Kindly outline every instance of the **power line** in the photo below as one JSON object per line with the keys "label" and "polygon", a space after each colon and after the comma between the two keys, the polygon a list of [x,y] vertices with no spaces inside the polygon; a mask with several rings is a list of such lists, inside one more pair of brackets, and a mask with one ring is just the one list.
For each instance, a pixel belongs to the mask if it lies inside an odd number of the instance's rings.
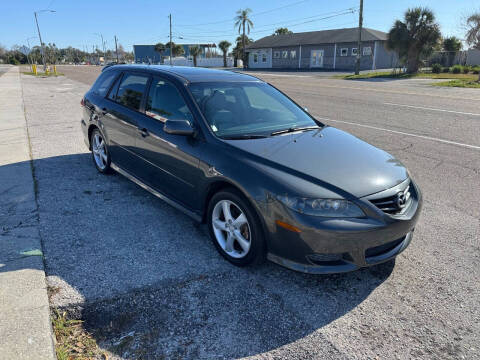
{"label": "power line", "polygon": [[[297,1],[293,3],[288,4],[275,8],[261,12],[252,14],[251,18],[252,17],[254,17],[268,13],[288,7],[300,4],[308,1],[310,0],[300,0],[302,1]],[[177,26],[189,27],[194,26],[202,26],[218,24],[230,22],[232,22],[232,18],[229,19],[221,20],[213,22],[204,23],[192,24],[177,24]]]}
{"label": "power line", "polygon": [[[343,15],[356,12],[358,10],[352,6],[352,8],[348,8],[332,12],[322,13],[306,17],[302,17],[283,21],[256,26],[255,29],[261,29],[264,28],[276,25],[291,26],[295,26],[295,24],[289,25],[290,23],[295,22],[302,20],[312,19],[314,18],[323,17],[319,19],[314,19],[314,21],[321,20],[329,18],[329,16],[325,17],[322,16],[331,15],[330,17],[340,16],[338,15]],[[207,34],[211,34],[213,32],[204,30],[206,29],[202,29],[195,32],[195,35]],[[221,34],[227,35],[227,36],[232,34],[232,32],[222,32]],[[251,33],[259,32],[255,30]],[[216,34],[220,34],[219,32],[215,32]],[[196,29],[191,29],[194,30]],[[190,33],[185,33],[188,34]]]}
{"label": "power line", "polygon": [[[289,24],[288,22],[281,22],[260,26],[265,27],[273,25],[282,24],[290,27],[294,27],[308,23],[310,23],[340,16],[354,13],[356,10],[352,8],[347,10],[349,11],[344,11],[340,13],[336,13],[336,14],[319,18],[312,19],[311,18],[316,16],[307,17],[302,19],[310,19],[310,20],[305,21],[293,24]],[[229,36],[233,36],[237,35],[237,32],[219,33],[208,32],[207,35],[203,35],[200,33],[191,34],[181,32],[176,34],[183,37],[189,36],[190,37],[208,37]],[[270,29],[252,31],[250,34],[256,34],[274,31],[274,28],[268,28]]]}
{"label": "power line", "polygon": [[[307,31],[318,31],[331,29],[333,27],[340,27],[348,25],[352,25],[357,24],[357,20],[353,21],[352,21],[335,24],[330,25],[326,27],[314,27],[304,29]],[[205,38],[202,36],[195,37],[193,36],[185,35],[181,37],[186,40],[192,40],[197,42]],[[216,36],[215,39],[219,39],[223,37],[221,36]],[[213,38],[212,40],[209,41],[213,41]]]}

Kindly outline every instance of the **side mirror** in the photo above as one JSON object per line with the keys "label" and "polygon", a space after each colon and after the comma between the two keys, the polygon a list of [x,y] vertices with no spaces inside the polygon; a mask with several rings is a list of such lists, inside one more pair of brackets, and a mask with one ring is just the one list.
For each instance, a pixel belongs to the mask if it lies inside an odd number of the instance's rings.
{"label": "side mirror", "polygon": [[188,120],[166,120],[163,128],[166,133],[170,134],[187,136],[195,134],[195,130],[192,126]]}

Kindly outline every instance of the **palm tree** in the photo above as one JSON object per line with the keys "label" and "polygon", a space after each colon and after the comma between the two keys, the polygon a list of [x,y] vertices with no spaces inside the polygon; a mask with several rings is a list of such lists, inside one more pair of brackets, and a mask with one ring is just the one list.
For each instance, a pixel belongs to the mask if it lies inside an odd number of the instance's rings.
{"label": "palm tree", "polygon": [[451,36],[444,39],[443,40],[443,50],[449,53],[447,54],[448,58],[448,66],[454,65],[453,64],[453,62],[458,51],[461,49],[462,45],[461,41],[457,38],[455,36]]}
{"label": "palm tree", "polygon": [[224,67],[227,67],[227,56],[228,50],[229,48],[232,44],[226,40],[222,40],[224,41],[219,42],[218,47],[222,50],[223,54],[223,59]]}
{"label": "palm tree", "polygon": [[426,8],[415,8],[407,10],[404,16],[404,22],[397,20],[391,29],[388,34],[387,45],[389,49],[397,51],[400,57],[407,61],[407,72],[414,73],[418,71],[421,56],[428,56],[432,52],[434,47],[437,43],[441,36],[439,26],[436,22],[432,11]]}
{"label": "palm tree", "polygon": [[[468,31],[467,29],[466,38],[466,42],[474,48],[480,50],[480,12],[476,13],[475,13],[468,18],[466,24]],[[478,80],[480,83],[480,73],[479,76]]]}
{"label": "palm tree", "polygon": [[235,22],[235,23],[234,27],[238,27],[238,30],[239,34],[242,33],[242,40],[243,38],[242,49],[243,53],[242,54],[243,64],[244,70],[246,67],[246,59],[245,52],[246,54],[245,43],[245,31],[246,27],[248,35],[250,33],[250,29],[253,28],[253,22],[250,20],[249,15],[252,11],[251,9],[247,8],[243,10],[241,9],[236,12],[237,16],[234,18]]}
{"label": "palm tree", "polygon": [[195,46],[190,47],[189,52],[190,50],[190,54],[193,58],[193,62],[195,67],[197,66],[197,56],[201,54],[201,48],[199,46],[195,45]]}
{"label": "palm tree", "polygon": [[164,44],[160,42],[156,44],[155,44],[154,48],[155,52],[159,53],[159,54],[161,58],[161,54],[165,51],[166,48]]}

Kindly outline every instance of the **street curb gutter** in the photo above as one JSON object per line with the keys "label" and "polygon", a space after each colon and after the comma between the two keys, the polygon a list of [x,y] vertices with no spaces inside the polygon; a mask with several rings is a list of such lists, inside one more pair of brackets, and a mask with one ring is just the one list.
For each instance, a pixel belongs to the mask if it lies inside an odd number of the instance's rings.
{"label": "street curb gutter", "polygon": [[0,78],[0,359],[55,359],[54,339],[51,324],[42,249],[38,223],[38,208],[36,200],[33,166],[29,142],[27,125],[24,110],[21,82],[18,67],[11,67]]}

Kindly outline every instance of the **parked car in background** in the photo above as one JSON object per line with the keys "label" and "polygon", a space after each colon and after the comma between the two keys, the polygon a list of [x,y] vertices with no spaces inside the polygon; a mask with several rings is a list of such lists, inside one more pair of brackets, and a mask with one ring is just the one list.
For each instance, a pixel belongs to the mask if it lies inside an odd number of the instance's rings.
{"label": "parked car in background", "polygon": [[99,172],[106,173],[115,170],[193,218],[207,223],[212,240],[221,255],[233,264],[241,266],[262,262],[266,258],[295,270],[313,273],[345,272],[387,261],[403,251],[411,241],[422,203],[420,190],[400,161],[389,154],[343,131],[323,124],[274,87],[252,76],[227,71],[182,67],[129,65],[117,65],[106,68],[82,100],[83,114],[81,122],[86,144],[92,152],[93,161]]}

